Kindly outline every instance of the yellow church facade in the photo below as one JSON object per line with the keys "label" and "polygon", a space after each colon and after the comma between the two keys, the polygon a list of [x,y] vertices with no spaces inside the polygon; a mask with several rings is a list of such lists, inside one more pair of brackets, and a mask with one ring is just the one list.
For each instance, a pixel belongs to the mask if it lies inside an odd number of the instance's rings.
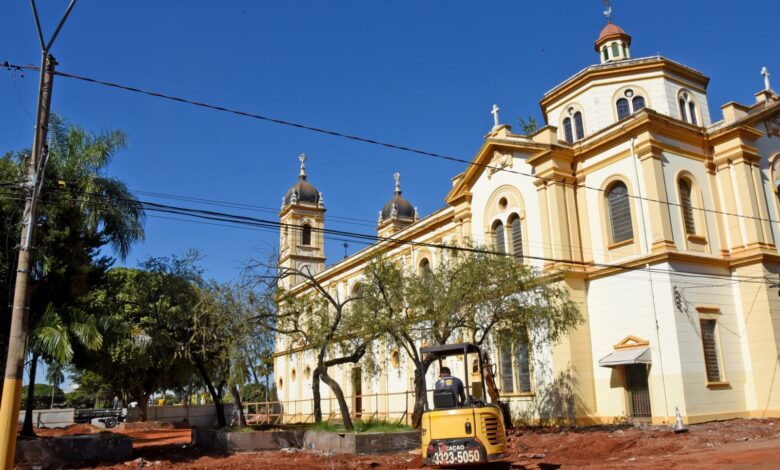
{"label": "yellow church facade", "polygon": [[[546,125],[529,135],[519,135],[500,121],[494,105],[494,125],[466,170],[454,178],[443,208],[423,218],[402,195],[397,176],[395,194],[379,214],[378,243],[326,267],[322,231],[327,221],[322,194],[308,182],[302,162],[300,179],[285,196],[281,213],[280,264],[316,271],[318,281],[343,297],[350,295],[370,257],[383,251],[412,269],[438,263],[445,254],[440,247],[470,240],[493,247],[567,285],[585,320],[558,343],[537,346],[530,352],[492,350],[498,383],[515,419],[531,421],[568,420],[583,424],[631,421],[673,424],[677,409],[687,423],[729,418],[780,416],[780,299],[777,286],[780,267],[780,97],[771,89],[768,72],[753,104],[726,103],[721,108],[724,119],[712,123],[707,95],[708,78],[698,71],[661,56],[631,58],[631,37],[610,21],[594,43],[599,60],[548,91],[539,101]],[[413,367],[401,352],[385,349],[378,374],[367,374],[357,365],[333,367],[330,373],[343,387],[355,417],[406,420],[413,406]],[[313,353],[293,346],[284,335],[278,335],[273,367],[277,390],[287,421],[311,421],[311,373],[316,365]],[[337,403],[323,384],[323,414],[338,416]],[[307,288],[292,278],[286,287],[301,293]],[[435,382],[435,367],[430,367],[428,384]],[[453,373],[464,369],[453,359]]]}

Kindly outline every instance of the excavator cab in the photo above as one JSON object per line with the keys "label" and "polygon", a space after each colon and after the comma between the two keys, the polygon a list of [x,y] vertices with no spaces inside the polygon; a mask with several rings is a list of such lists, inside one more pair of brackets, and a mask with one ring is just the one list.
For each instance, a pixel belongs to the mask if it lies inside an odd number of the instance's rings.
{"label": "excavator cab", "polygon": [[502,411],[498,404],[485,402],[485,379],[480,348],[472,342],[422,347],[420,351],[422,356],[438,360],[440,367],[443,359],[452,356],[461,357],[463,365],[463,380],[465,400],[462,404],[456,393],[449,389],[433,391],[433,408],[424,412],[422,419],[422,452],[423,460],[426,465],[442,466],[454,466],[483,465],[487,463],[499,461],[507,457],[506,433]]}

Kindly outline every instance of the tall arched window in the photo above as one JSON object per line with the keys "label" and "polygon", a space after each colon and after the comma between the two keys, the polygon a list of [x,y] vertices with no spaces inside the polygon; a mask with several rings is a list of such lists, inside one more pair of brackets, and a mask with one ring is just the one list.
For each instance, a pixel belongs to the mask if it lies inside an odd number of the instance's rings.
{"label": "tall arched window", "polygon": [[617,99],[616,105],[618,117],[618,120],[622,120],[630,115],[630,109],[628,100],[624,98]]}
{"label": "tall arched window", "polygon": [[609,60],[609,57],[607,47],[605,44],[602,48],[603,61],[605,62]]}
{"label": "tall arched window", "polygon": [[305,224],[302,226],[301,239],[301,244],[306,246],[310,246],[311,244],[311,227],[309,224]]}
{"label": "tall arched window", "polygon": [[681,119],[686,122],[696,125],[698,125],[698,120],[696,104],[692,94],[684,90],[679,93],[678,101]]}
{"label": "tall arched window", "polygon": [[426,258],[422,258],[420,262],[419,263],[419,273],[424,276],[429,276],[431,273],[431,268],[430,261]]}
{"label": "tall arched window", "polygon": [[571,119],[568,117],[563,120],[564,132],[566,142],[570,144],[574,142],[574,138],[573,136]]}
{"label": "tall arched window", "polygon": [[613,57],[615,57],[619,56],[620,52],[620,51],[618,43],[615,42],[611,44],[611,48]]}
{"label": "tall arched window", "polygon": [[684,179],[679,179],[678,186],[680,198],[680,204],[682,212],[685,230],[686,234],[695,235],[696,233],[691,194],[691,186],[689,182]]}
{"label": "tall arched window", "polygon": [[496,251],[502,253],[506,253],[505,244],[505,240],[504,227],[503,223],[499,220],[494,223],[493,227],[493,231],[495,247]]}
{"label": "tall arched window", "polygon": [[512,253],[515,260],[522,261],[523,257],[523,245],[521,223],[521,219],[517,214],[513,214],[509,220],[511,235]]}
{"label": "tall arched window", "polygon": [[633,111],[634,112],[636,112],[644,108],[645,108],[645,99],[641,96],[635,96],[632,101]]}
{"label": "tall arched window", "polygon": [[576,139],[579,140],[584,138],[584,129],[582,116],[582,112],[576,111],[573,116],[575,125]]}
{"label": "tall arched window", "polygon": [[607,192],[608,211],[611,234],[611,243],[613,244],[628,240],[633,239],[633,230],[631,216],[630,203],[626,185],[622,182],[618,181],[611,185]]}

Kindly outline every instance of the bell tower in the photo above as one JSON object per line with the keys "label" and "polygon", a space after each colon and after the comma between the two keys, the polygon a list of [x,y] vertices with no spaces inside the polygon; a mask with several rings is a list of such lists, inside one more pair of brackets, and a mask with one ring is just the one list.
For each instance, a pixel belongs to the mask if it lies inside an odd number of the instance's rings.
{"label": "bell tower", "polygon": [[[300,170],[298,180],[287,192],[283,198],[282,205],[279,215],[280,223],[280,231],[279,262],[280,267],[287,267],[316,274],[324,270],[326,259],[324,249],[324,220],[325,210],[322,194],[312,184],[308,182],[305,168],[306,156],[302,153],[299,157],[300,163]],[[283,287],[289,288],[302,281],[301,276],[290,276],[283,281]]]}

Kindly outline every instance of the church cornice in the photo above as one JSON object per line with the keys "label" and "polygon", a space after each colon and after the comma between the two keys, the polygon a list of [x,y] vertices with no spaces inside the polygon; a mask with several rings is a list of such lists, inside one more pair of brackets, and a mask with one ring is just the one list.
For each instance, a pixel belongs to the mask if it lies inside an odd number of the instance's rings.
{"label": "church cornice", "polygon": [[710,79],[696,70],[661,56],[655,56],[646,58],[632,59],[589,66],[547,92],[540,101],[543,116],[547,119],[547,110],[554,104],[590,82],[595,80],[618,76],[631,75],[655,71],[664,71],[684,78],[706,89]]}

